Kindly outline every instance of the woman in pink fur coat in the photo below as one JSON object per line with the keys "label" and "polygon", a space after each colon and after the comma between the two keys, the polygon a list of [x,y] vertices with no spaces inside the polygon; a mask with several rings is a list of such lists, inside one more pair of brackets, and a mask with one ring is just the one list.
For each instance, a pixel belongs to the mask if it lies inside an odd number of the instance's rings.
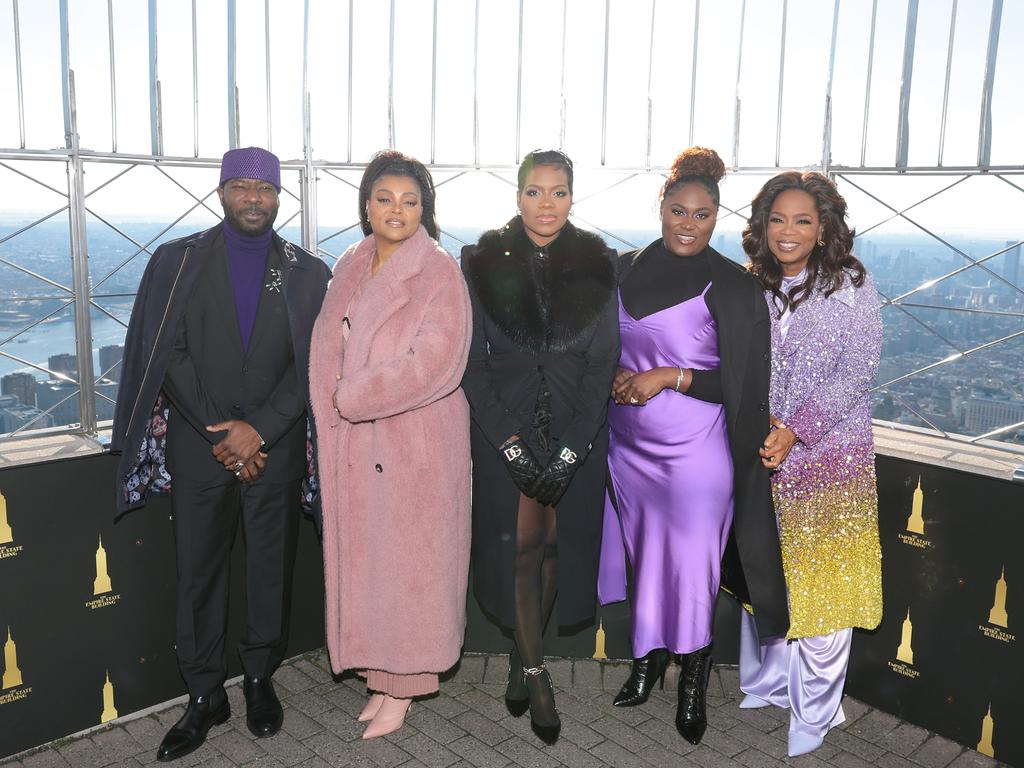
{"label": "woman in pink fur coat", "polygon": [[328,649],[334,671],[365,670],[370,697],[358,720],[370,722],[362,738],[381,736],[401,727],[412,698],[438,691],[438,674],[457,663],[463,639],[470,542],[470,469],[468,404],[459,385],[466,365],[472,322],[467,290],[458,265],[437,243],[433,182],[424,165],[396,151],[380,152],[366,168],[359,190],[359,215],[366,238],[349,249],[338,262],[312,336],[310,381],[321,485]]}

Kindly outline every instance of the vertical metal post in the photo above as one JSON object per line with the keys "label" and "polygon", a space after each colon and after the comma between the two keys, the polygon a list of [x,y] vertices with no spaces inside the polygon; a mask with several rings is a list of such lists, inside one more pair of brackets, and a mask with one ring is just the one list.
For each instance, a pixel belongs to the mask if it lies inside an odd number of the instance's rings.
{"label": "vertical metal post", "polygon": [[430,135],[430,163],[432,166],[435,162],[436,148],[436,112],[437,70],[438,4],[438,0],[433,0],[432,19],[432,65],[431,88],[431,112]]}
{"label": "vertical metal post", "polygon": [[[271,45],[270,22],[270,0],[265,0],[264,6],[265,22],[265,53],[266,95],[267,149],[272,152],[272,105],[271,66]],[[304,39],[304,48],[307,45]]]}
{"label": "vertical metal post", "polygon": [[514,156],[516,164],[520,161],[521,141],[522,84],[522,80],[524,13],[523,0],[518,1],[518,32],[517,55],[517,77],[516,100],[516,114],[515,137]]}
{"label": "vertical metal post", "polygon": [[227,5],[227,80],[228,134],[229,149],[237,148],[239,140],[238,97],[236,69],[236,0],[228,0]]}
{"label": "vertical metal post", "polygon": [[193,123],[194,157],[199,157],[199,124],[198,111],[199,107],[198,90],[198,64],[197,41],[197,15],[196,0],[192,0],[191,7],[192,27],[191,31],[192,35],[191,43],[192,47],[192,88],[193,110]]}
{"label": "vertical metal post", "polygon": [[1000,30],[1003,0],[993,0],[990,21],[984,83],[982,93],[977,166],[984,168],[990,164],[991,156],[992,124],[991,106]]}
{"label": "vertical metal post", "polygon": [[394,103],[394,74],[395,32],[395,0],[390,0],[389,25],[388,70],[388,103],[387,111],[388,125],[388,148],[395,148],[396,142]]}
{"label": "vertical metal post", "polygon": [[560,80],[560,108],[559,149],[564,151],[565,145],[566,124],[567,116],[567,105],[565,84],[566,66],[567,31],[568,0],[562,0],[562,7],[563,11],[562,18],[561,55]]}
{"label": "vertical metal post", "polygon": [[478,169],[480,165],[480,151],[479,136],[480,132],[479,117],[479,76],[478,72],[479,44],[480,0],[475,0],[474,21],[473,66],[473,130],[474,164]]}
{"label": "vertical metal post", "polygon": [[150,113],[151,145],[151,151],[153,155],[159,155],[163,153],[160,125],[160,102],[158,82],[158,29],[157,0],[149,0],[148,7],[148,39],[149,73]]}
{"label": "vertical metal post", "polygon": [[865,96],[862,129],[862,136],[860,158],[860,165],[864,167],[866,159],[866,152],[867,134],[869,122],[869,113],[873,64],[873,59],[877,14],[877,0],[872,0],[872,10],[870,26],[870,33],[867,60],[867,66],[865,88]]}
{"label": "vertical metal post", "polygon": [[831,162],[832,110],[832,94],[839,12],[839,0],[834,0],[832,28],[831,32],[830,53],[825,99],[825,110],[823,128],[822,153],[821,166],[823,174],[828,175]]}
{"label": "vertical metal post", "polygon": [[107,1],[109,76],[111,100],[111,151],[117,153],[117,93],[115,73],[115,60],[114,31],[112,0]]}
{"label": "vertical metal post", "polygon": [[741,93],[740,89],[741,79],[744,32],[745,28],[745,14],[746,0],[742,0],[740,16],[738,50],[737,57],[735,87],[734,126],[732,161],[732,167],[737,167],[739,163],[740,131],[741,121]]}
{"label": "vertical metal post", "polygon": [[317,214],[317,170],[312,161],[310,143],[310,96],[307,92],[305,96],[304,113],[304,145],[305,162],[300,171],[301,219],[301,236],[302,246],[314,254],[318,253],[319,244]]}
{"label": "vertical metal post", "polygon": [[601,123],[600,165],[604,166],[606,162],[607,130],[608,109],[609,57],[610,35],[610,0],[605,0],[604,47],[602,112]]}
{"label": "vertical metal post", "polygon": [[311,140],[311,99],[308,87],[309,35],[310,16],[309,7],[309,0],[304,0],[303,5],[302,96],[303,156],[304,164],[300,171],[301,237],[303,247],[315,254],[319,245],[317,225],[317,199],[316,194],[317,172],[313,164]]}
{"label": "vertical metal post", "polygon": [[937,165],[941,167],[943,162],[944,146],[946,130],[953,51],[954,47],[958,0],[953,0],[951,9],[945,78],[938,151]]}
{"label": "vertical metal post", "polygon": [[779,168],[781,159],[781,139],[785,68],[786,38],[787,32],[788,0],[783,0],[782,22],[781,26],[777,105],[775,149],[774,165]]}
{"label": "vertical metal post", "polygon": [[351,163],[353,155],[353,140],[352,136],[353,122],[353,93],[354,77],[353,73],[354,59],[354,32],[353,28],[354,16],[353,0],[349,0],[348,5],[348,77],[347,100],[347,162]]}
{"label": "vertical metal post", "polygon": [[694,24],[691,73],[690,109],[688,143],[692,146],[694,142],[695,108],[699,35],[700,13],[700,0],[696,0],[694,16]]}
{"label": "vertical metal post", "polygon": [[898,117],[897,146],[895,164],[896,168],[904,168],[908,165],[909,142],[909,113],[916,35],[918,8],[918,0],[908,0],[907,13],[905,25],[904,47]]}
{"label": "vertical metal post", "polygon": [[651,15],[651,23],[648,50],[647,110],[646,142],[645,155],[645,169],[649,171],[651,167],[653,114],[653,97],[652,93],[653,71],[653,60],[656,18],[657,0],[652,0]]}
{"label": "vertical metal post", "polygon": [[71,251],[77,359],[81,429],[88,434],[96,434],[95,390],[93,376],[91,323],[90,312],[90,291],[85,214],[84,174],[80,153],[75,100],[74,77],[69,58],[68,0],[59,0],[60,24],[61,70],[66,147],[69,151],[68,170],[69,230]]}
{"label": "vertical metal post", "polygon": [[90,302],[90,277],[89,273],[85,210],[84,174],[77,130],[77,114],[73,71],[66,70],[69,89],[72,144],[69,165],[69,225],[71,242],[76,338],[76,353],[79,385],[80,407],[80,423],[83,432],[90,435],[96,434],[95,386],[92,344]]}
{"label": "vertical metal post", "polygon": [[60,28],[62,101],[65,137],[65,147],[71,147],[73,143],[71,113],[71,101],[69,79],[70,66],[69,55],[68,0],[59,0],[59,22]]}
{"label": "vertical metal post", "polygon": [[12,0],[13,14],[13,24],[15,51],[16,79],[17,93],[20,148],[24,149],[26,145],[23,93],[22,61],[20,39],[20,25],[18,5],[18,0]]}

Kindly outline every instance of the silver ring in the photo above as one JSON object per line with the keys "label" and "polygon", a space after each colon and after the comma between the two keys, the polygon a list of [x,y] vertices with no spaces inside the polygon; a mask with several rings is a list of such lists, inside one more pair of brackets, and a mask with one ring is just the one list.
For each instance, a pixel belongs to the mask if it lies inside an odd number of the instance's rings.
{"label": "silver ring", "polygon": [[240,471],[244,467],[244,463],[240,461],[237,461],[234,465],[234,469],[238,471]]}
{"label": "silver ring", "polygon": [[242,471],[242,469],[235,470],[234,475],[239,478]]}
{"label": "silver ring", "polygon": [[629,402],[631,404],[638,404],[638,399],[634,397],[630,397]]}

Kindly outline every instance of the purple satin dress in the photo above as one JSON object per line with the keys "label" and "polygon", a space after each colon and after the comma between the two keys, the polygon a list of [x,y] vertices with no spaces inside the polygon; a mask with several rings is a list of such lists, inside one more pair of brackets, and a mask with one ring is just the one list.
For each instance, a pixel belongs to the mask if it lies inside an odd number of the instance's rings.
{"label": "purple satin dress", "polygon": [[[601,604],[621,601],[627,597],[625,558],[631,564],[632,648],[635,659],[658,647],[674,653],[689,653],[710,644],[713,614],[720,582],[720,565],[733,515],[733,473],[723,406],[698,400],[666,389],[640,407],[610,403],[608,463],[616,505],[606,496],[599,587]],[[621,367],[639,372],[662,366],[710,369],[719,367],[717,326],[704,301],[704,293],[637,320],[627,314],[620,299]]]}

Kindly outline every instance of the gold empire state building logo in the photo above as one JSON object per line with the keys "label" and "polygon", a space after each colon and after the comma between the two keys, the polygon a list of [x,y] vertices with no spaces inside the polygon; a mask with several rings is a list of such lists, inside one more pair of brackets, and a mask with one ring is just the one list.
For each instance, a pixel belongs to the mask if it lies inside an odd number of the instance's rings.
{"label": "gold empire state building logo", "polygon": [[911,514],[907,523],[906,530],[909,532],[924,535],[923,504],[924,496],[921,484],[921,477],[919,476],[918,483],[916,488],[913,493]]}
{"label": "gold empire state building logo", "polygon": [[901,640],[897,652],[897,660],[909,664],[913,665],[912,633],[913,629],[910,617],[910,610],[908,606],[906,619],[903,622]]}
{"label": "gold empire state building logo", "polygon": [[95,555],[96,575],[94,582],[93,594],[98,595],[112,591],[112,585],[111,580],[107,571],[107,560],[106,551],[102,544],[102,539],[100,536],[99,541],[99,545]]}
{"label": "gold empire state building logo", "polygon": [[606,651],[606,634],[603,628],[603,621],[599,621],[599,625],[595,634],[595,650],[592,658],[600,660],[608,658]]}
{"label": "gold empire state building logo", "polygon": [[0,493],[0,545],[13,543],[13,532],[7,517],[7,506],[6,499],[2,493]]}
{"label": "gold empire state building logo", "polygon": [[7,639],[4,645],[4,671],[2,679],[2,687],[4,690],[16,687],[22,685],[23,681],[21,672],[17,664],[17,655],[16,646],[11,633],[10,627],[8,627]]}
{"label": "gold empire state building logo", "polygon": [[100,723],[106,723],[117,718],[118,713],[114,703],[114,688],[109,677],[109,671],[107,671],[105,681],[102,690],[103,708]]}
{"label": "gold empire state building logo", "polygon": [[1005,567],[1004,567],[999,578],[996,583],[994,602],[988,618],[989,623],[995,625],[1005,628],[1008,626],[1008,614],[1006,608],[1007,584],[1005,577]]}
{"label": "gold empire state building logo", "polygon": [[990,757],[995,757],[993,743],[994,722],[991,711],[991,704],[990,702],[987,713],[983,719],[982,724],[981,737],[976,747],[977,751]]}

